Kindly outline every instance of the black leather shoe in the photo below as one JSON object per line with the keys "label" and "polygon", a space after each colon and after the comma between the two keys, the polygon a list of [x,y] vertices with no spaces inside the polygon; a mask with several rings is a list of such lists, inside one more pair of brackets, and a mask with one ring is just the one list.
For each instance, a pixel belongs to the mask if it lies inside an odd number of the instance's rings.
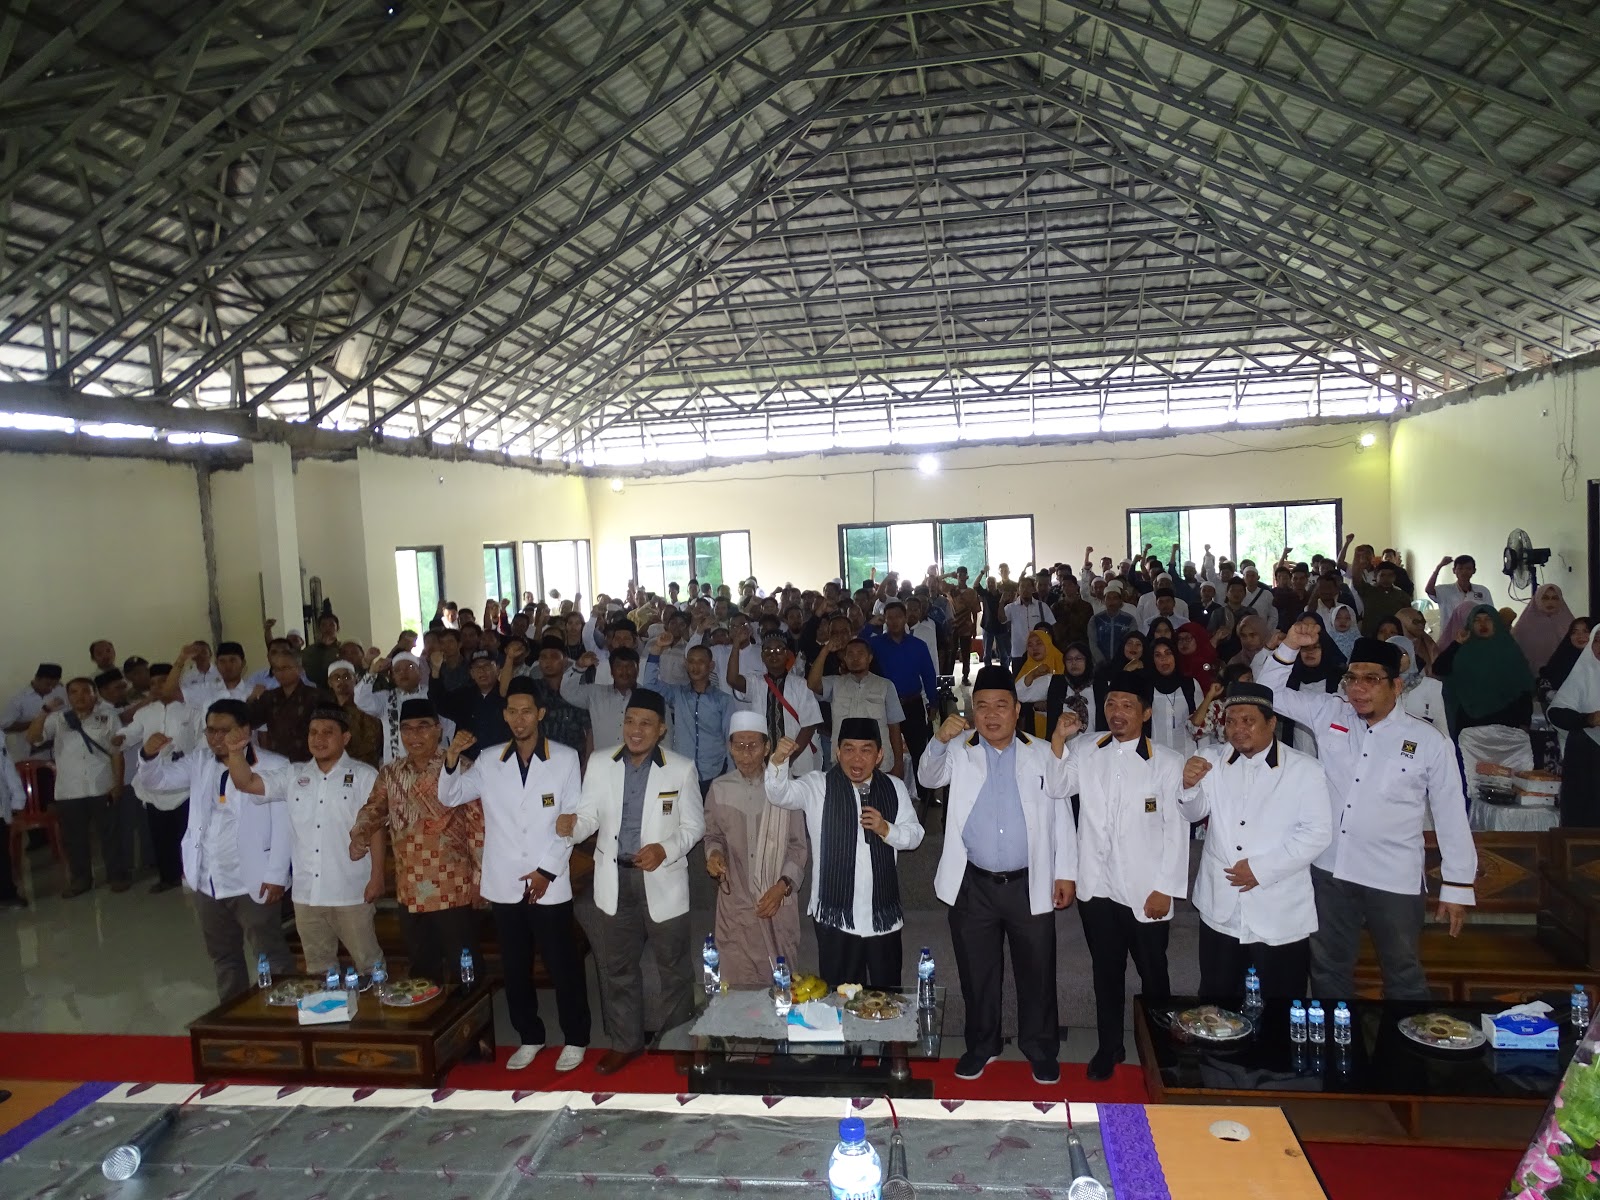
{"label": "black leather shoe", "polygon": [[1093,1082],[1102,1082],[1110,1079],[1116,1065],[1126,1060],[1126,1052],[1124,1047],[1119,1046],[1114,1051],[1103,1048],[1099,1049],[1091,1059],[1087,1067],[1087,1078]]}
{"label": "black leather shoe", "polygon": [[1034,1083],[1044,1086],[1054,1085],[1059,1083],[1061,1075],[1059,1063],[1055,1061],[1036,1061],[1031,1064]]}
{"label": "black leather shoe", "polygon": [[986,1057],[969,1050],[958,1059],[954,1072],[956,1078],[969,1081],[980,1078],[987,1066],[991,1063],[998,1060],[998,1055]]}

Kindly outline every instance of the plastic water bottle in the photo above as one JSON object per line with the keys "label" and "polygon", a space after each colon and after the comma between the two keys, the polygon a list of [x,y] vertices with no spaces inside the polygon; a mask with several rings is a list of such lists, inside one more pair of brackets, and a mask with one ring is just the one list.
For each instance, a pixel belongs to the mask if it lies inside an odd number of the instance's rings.
{"label": "plastic water bottle", "polygon": [[1574,985],[1571,1001],[1570,1023],[1577,1028],[1581,1037],[1590,1024],[1590,1006],[1588,993],[1582,984]]}
{"label": "plastic water bottle", "polygon": [[936,963],[929,947],[922,947],[917,966],[918,988],[918,1006],[920,1010],[930,1010],[936,1008],[936,994],[935,985]]}
{"label": "plastic water bottle", "polygon": [[1339,1001],[1336,1005],[1333,1016],[1334,1042],[1340,1046],[1350,1046],[1352,1039],[1351,1014],[1345,1002]]}
{"label": "plastic water bottle", "polygon": [[1307,1039],[1307,1019],[1305,1010],[1300,999],[1293,999],[1289,1016],[1291,1043],[1304,1043]]}
{"label": "plastic water bottle", "polygon": [[1247,971],[1245,986],[1243,1006],[1245,1013],[1253,1017],[1261,1012],[1263,1005],[1259,979],[1255,968],[1251,967]]}
{"label": "plastic water bottle", "polygon": [[1326,1022],[1324,1008],[1319,1000],[1312,999],[1308,1011],[1308,1030],[1309,1040],[1312,1044],[1321,1045],[1326,1042]]}
{"label": "plastic water bottle", "polygon": [[359,974],[357,969],[353,963],[346,968],[343,978],[343,984],[346,991],[355,991],[359,990]]}
{"label": "plastic water bottle", "polygon": [[380,988],[388,981],[385,959],[380,955],[372,967],[370,979],[372,987]]}
{"label": "plastic water bottle", "polygon": [[790,969],[784,956],[778,956],[773,970],[774,992],[774,1000],[777,1015],[786,1018],[792,1007],[792,979]]}
{"label": "plastic water bottle", "polygon": [[325,990],[330,991],[335,991],[339,990],[341,982],[340,968],[336,963],[327,969],[325,976]]}
{"label": "plastic water bottle", "polygon": [[475,981],[475,967],[473,957],[469,949],[464,947],[461,952],[459,966],[461,983],[466,986],[471,986]]}
{"label": "plastic water bottle", "polygon": [[271,988],[273,982],[271,966],[267,955],[263,953],[258,956],[258,987],[263,990]]}
{"label": "plastic water bottle", "polygon": [[720,954],[712,934],[708,934],[705,939],[703,949],[703,985],[705,994],[708,1000],[720,993]]}
{"label": "plastic water bottle", "polygon": [[882,1185],[882,1166],[878,1153],[866,1138],[864,1121],[858,1117],[846,1117],[839,1122],[839,1142],[831,1154],[828,1167],[828,1179],[832,1200],[880,1200]]}

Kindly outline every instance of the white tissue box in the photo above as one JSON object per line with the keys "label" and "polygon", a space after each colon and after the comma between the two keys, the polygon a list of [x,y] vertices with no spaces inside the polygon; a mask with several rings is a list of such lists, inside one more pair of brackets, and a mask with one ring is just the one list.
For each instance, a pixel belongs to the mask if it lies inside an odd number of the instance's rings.
{"label": "white tissue box", "polygon": [[298,1024],[317,1024],[347,1022],[355,1019],[357,1008],[357,993],[340,989],[336,991],[320,991],[303,996],[297,1004]]}
{"label": "white tissue box", "polygon": [[1559,1047],[1560,1027],[1546,1016],[1535,1012],[1510,1010],[1499,1014],[1484,1014],[1481,1019],[1483,1032],[1495,1050],[1555,1050]]}
{"label": "white tissue box", "polygon": [[808,1001],[793,1006],[788,1014],[786,1028],[788,1040],[792,1042],[843,1042],[842,1009],[822,1001]]}

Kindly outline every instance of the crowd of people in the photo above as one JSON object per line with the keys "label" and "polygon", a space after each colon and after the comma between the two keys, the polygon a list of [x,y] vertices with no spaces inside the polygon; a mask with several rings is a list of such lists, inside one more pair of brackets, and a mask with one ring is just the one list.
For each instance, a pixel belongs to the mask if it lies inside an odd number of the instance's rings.
{"label": "crowd of people", "polygon": [[[1121,1058],[1125,963],[1132,958],[1148,996],[1168,994],[1167,941],[1175,900],[1190,896],[1201,917],[1201,991],[1230,995],[1253,967],[1267,997],[1350,997],[1360,930],[1372,934],[1389,996],[1422,998],[1423,830],[1432,825],[1443,857],[1439,916],[1459,931],[1477,873],[1464,779],[1545,701],[1575,764],[1600,758],[1600,661],[1556,586],[1542,587],[1520,615],[1495,611],[1468,555],[1446,558],[1423,587],[1438,613],[1432,637],[1399,553],[1346,542],[1334,556],[1269,564],[1141,556],[1036,569],[889,575],[809,590],[689,582],[593,602],[489,601],[482,617],[447,602],[426,630],[402,632],[389,652],[344,640],[333,612],[317,615],[312,643],[265,628],[265,666],[251,675],[242,644],[195,642],[155,664],[97,640],[82,674],[44,662],[0,717],[15,753],[0,760],[0,813],[22,807],[16,760],[53,763],[53,800],[67,850],[69,899],[94,887],[94,843],[110,890],[127,891],[138,862],[157,873],[151,890],[190,889],[222,998],[249,987],[246,942],[278,972],[293,969],[280,915],[288,895],[308,970],[378,959],[374,903],[393,886],[411,972],[444,980],[492,911],[523,1068],[547,1041],[530,973],[536,947],[555,986],[564,1071],[581,1063],[592,1025],[572,914],[571,848],[592,838],[601,1014],[611,1047],[598,1069],[614,1072],[644,1048],[642,965],[648,952],[662,980],[660,1029],[694,1012],[688,855],[700,843],[718,890],[715,932],[732,986],[765,987],[776,956],[802,962],[800,889],[808,874],[817,967],[828,981],[902,986],[900,855],[920,846],[930,805],[946,812],[934,893],[947,908],[967,1017],[960,1076],[974,1079],[999,1052],[1002,945],[1010,944],[1021,1047],[1041,1084],[1058,1079],[1054,913],[1076,905],[1092,958],[1099,1044],[1089,1074],[1104,1079]],[[1562,803],[1575,819],[1599,802],[1590,772]],[[1209,831],[1191,887],[1188,843],[1200,822]],[[0,902],[24,904],[5,864]],[[963,713],[949,677],[970,688]]]}

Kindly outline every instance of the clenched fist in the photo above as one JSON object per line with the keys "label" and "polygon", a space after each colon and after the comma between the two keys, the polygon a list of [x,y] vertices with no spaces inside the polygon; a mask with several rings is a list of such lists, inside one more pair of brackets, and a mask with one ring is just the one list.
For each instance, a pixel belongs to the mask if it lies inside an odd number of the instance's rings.
{"label": "clenched fist", "polygon": [[796,741],[788,737],[781,737],[770,758],[771,764],[775,766],[781,765],[788,761],[796,749]]}
{"label": "clenched fist", "polygon": [[558,816],[555,823],[555,830],[558,836],[565,838],[573,836],[578,818],[575,813],[566,813]]}
{"label": "clenched fist", "polygon": [[1182,781],[1183,787],[1187,789],[1197,786],[1211,768],[1211,763],[1205,758],[1198,756],[1192,756],[1186,761],[1183,772]]}
{"label": "clenched fist", "polygon": [[952,714],[941,723],[935,735],[941,744],[947,744],[964,733],[971,728],[967,720],[959,714]]}
{"label": "clenched fist", "polygon": [[172,739],[161,733],[154,733],[145,742],[142,749],[142,753],[145,758],[155,758],[164,748],[172,743]]}

